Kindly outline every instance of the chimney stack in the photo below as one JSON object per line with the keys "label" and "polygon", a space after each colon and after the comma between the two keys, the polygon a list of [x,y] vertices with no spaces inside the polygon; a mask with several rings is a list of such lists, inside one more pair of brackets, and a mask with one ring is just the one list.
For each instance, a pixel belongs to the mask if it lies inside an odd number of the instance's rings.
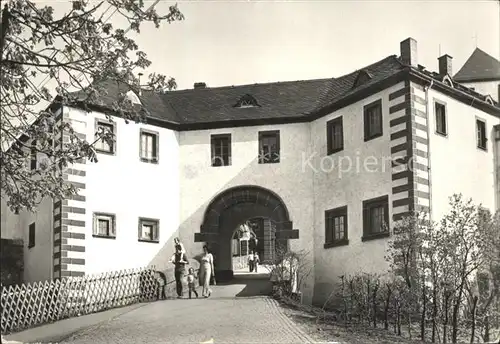
{"label": "chimney stack", "polygon": [[417,41],[410,37],[400,43],[400,51],[401,59],[404,64],[409,65],[413,67],[418,67],[417,48]]}
{"label": "chimney stack", "polygon": [[439,69],[439,73],[441,76],[448,75],[452,78],[452,57],[446,54],[438,58]]}
{"label": "chimney stack", "polygon": [[194,89],[201,89],[206,88],[206,83],[204,82],[197,82],[195,83],[194,84]]}

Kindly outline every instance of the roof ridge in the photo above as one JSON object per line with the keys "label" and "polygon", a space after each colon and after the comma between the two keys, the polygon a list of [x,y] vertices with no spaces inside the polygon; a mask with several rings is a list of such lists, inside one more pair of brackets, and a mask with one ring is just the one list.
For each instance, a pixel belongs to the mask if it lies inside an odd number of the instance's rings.
{"label": "roof ridge", "polygon": [[[313,82],[330,80],[331,79],[336,79],[332,77],[333,78],[327,78],[305,79],[296,80],[282,81],[276,81],[260,83],[244,84],[234,85],[230,85],[214,87],[209,87],[197,89],[195,91],[212,90],[218,90],[243,87],[254,86],[280,84],[285,84],[303,82]],[[191,88],[187,88],[187,89],[167,91],[162,94],[169,95],[167,94],[179,93],[193,91],[196,89]]]}
{"label": "roof ridge", "polygon": [[[314,82],[332,80],[340,79],[356,73],[362,70],[370,68],[388,60],[392,58],[397,59],[397,55],[393,54],[386,57],[369,65],[364,66],[346,74],[336,77],[308,79],[304,79],[284,81],[276,81],[259,83],[232,85],[213,87],[209,87],[198,89],[195,91],[212,90],[218,90],[242,87],[264,85],[272,85],[274,84],[279,85],[292,83],[307,82]],[[191,88],[186,89],[167,91],[161,94],[164,95],[173,94],[177,94],[185,92],[191,92],[196,89]]]}

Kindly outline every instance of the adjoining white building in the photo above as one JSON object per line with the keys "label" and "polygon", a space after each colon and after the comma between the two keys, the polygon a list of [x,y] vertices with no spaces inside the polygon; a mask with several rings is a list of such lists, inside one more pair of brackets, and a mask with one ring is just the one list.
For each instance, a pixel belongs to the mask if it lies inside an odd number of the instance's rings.
{"label": "adjoining white building", "polygon": [[[145,91],[136,99],[151,112],[146,124],[126,124],[119,118],[107,122],[101,107],[87,114],[76,105],[54,109],[59,121],[71,121],[75,130],[88,140],[93,141],[97,126],[109,126],[117,136],[114,145],[98,144],[99,163],[80,161],[64,172],[68,180],[81,189],[79,195],[67,200],[45,200],[36,214],[2,212],[2,232],[25,240],[25,281],[81,275],[153,264],[159,269],[167,268],[173,249],[173,237],[180,237],[189,256],[197,255],[205,242],[213,249],[218,279],[232,278],[232,238],[235,228],[250,219],[261,219],[258,234],[262,247],[279,247],[308,251],[314,270],[303,291],[306,302],[325,300],[342,274],[359,271],[380,272],[387,268],[384,256],[391,233],[384,230],[383,222],[392,224],[414,210],[429,212],[434,220],[446,213],[449,196],[458,191],[493,210],[498,209],[499,182],[500,108],[498,102],[500,68],[489,81],[496,85],[485,94],[458,83],[452,76],[452,58],[447,55],[439,57],[439,73],[428,72],[417,60],[417,41],[409,38],[400,43],[400,54],[390,56],[347,75],[335,78],[211,88],[198,82],[193,89],[157,94]],[[116,84],[109,83],[110,99],[121,91]],[[58,133],[55,140],[64,145],[65,133]]]}

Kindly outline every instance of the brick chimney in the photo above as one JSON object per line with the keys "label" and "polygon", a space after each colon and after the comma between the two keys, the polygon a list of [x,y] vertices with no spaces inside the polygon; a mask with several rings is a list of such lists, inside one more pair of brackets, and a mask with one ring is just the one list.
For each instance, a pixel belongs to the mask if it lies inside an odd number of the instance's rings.
{"label": "brick chimney", "polygon": [[446,54],[438,58],[439,69],[439,73],[441,76],[448,75],[452,76],[452,57]]}
{"label": "brick chimney", "polygon": [[206,83],[204,82],[197,82],[195,83],[194,84],[194,89],[201,89],[206,88]]}
{"label": "brick chimney", "polygon": [[417,41],[410,37],[400,43],[400,50],[401,60],[404,64],[409,65],[413,67],[418,67],[417,48]]}

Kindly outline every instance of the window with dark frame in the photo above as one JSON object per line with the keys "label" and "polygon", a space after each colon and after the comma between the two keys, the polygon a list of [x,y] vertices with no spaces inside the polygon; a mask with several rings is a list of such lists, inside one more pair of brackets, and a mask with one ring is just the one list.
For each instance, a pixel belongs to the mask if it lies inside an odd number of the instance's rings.
{"label": "window with dark frame", "polygon": [[111,142],[102,138],[100,138],[96,141],[95,146],[96,151],[103,153],[111,154],[115,154],[115,146],[116,142],[115,137],[115,125],[116,124],[102,121],[96,121],[96,140],[100,132],[109,133],[113,134],[113,138]]}
{"label": "window with dark frame", "polygon": [[486,123],[480,119],[476,119],[477,142],[477,147],[483,150],[486,150],[487,146],[486,124]]}
{"label": "window with dark frame", "polygon": [[33,222],[33,223],[29,225],[28,240],[28,248],[31,248],[35,246],[36,229],[35,222]]}
{"label": "window with dark frame", "polygon": [[231,165],[231,134],[218,134],[216,135],[211,135],[211,165],[214,167],[227,166]]}
{"label": "window with dark frame", "polygon": [[388,228],[389,228],[388,200],[388,196],[383,196],[371,200],[363,201],[363,241],[376,238],[389,236]]}
{"label": "window with dark frame", "polygon": [[100,213],[94,213],[93,234],[94,237],[111,238],[116,238],[116,218],[114,214]]}
{"label": "window with dark frame", "polygon": [[259,132],[259,164],[276,163],[280,163],[280,132],[276,130],[277,131],[265,131]]}
{"label": "window with dark frame", "polygon": [[37,144],[36,140],[33,140],[31,144],[30,153],[30,169],[32,170],[36,170],[37,168],[37,150],[36,146]]}
{"label": "window with dark frame", "polygon": [[435,103],[435,108],[436,128],[436,132],[439,134],[446,136],[447,134],[447,129],[446,106],[443,104],[436,102]]}
{"label": "window with dark frame", "polygon": [[341,116],[331,120],[327,122],[327,156],[343,150],[344,148],[343,124],[343,117]]}
{"label": "window with dark frame", "polygon": [[159,242],[159,220],[146,218],[139,218],[138,241],[154,242]]}
{"label": "window with dark frame", "polygon": [[140,132],[140,155],[141,161],[155,163],[157,163],[159,159],[159,135],[158,133],[141,129]]}
{"label": "window with dark frame", "polygon": [[381,100],[379,100],[370,104],[369,104],[364,107],[364,130],[365,142],[375,138],[379,137],[383,135],[383,127],[382,108],[382,104]]}
{"label": "window with dark frame", "polygon": [[326,248],[348,244],[348,231],[347,210],[347,206],[342,207],[325,211],[325,242],[324,247]]}

